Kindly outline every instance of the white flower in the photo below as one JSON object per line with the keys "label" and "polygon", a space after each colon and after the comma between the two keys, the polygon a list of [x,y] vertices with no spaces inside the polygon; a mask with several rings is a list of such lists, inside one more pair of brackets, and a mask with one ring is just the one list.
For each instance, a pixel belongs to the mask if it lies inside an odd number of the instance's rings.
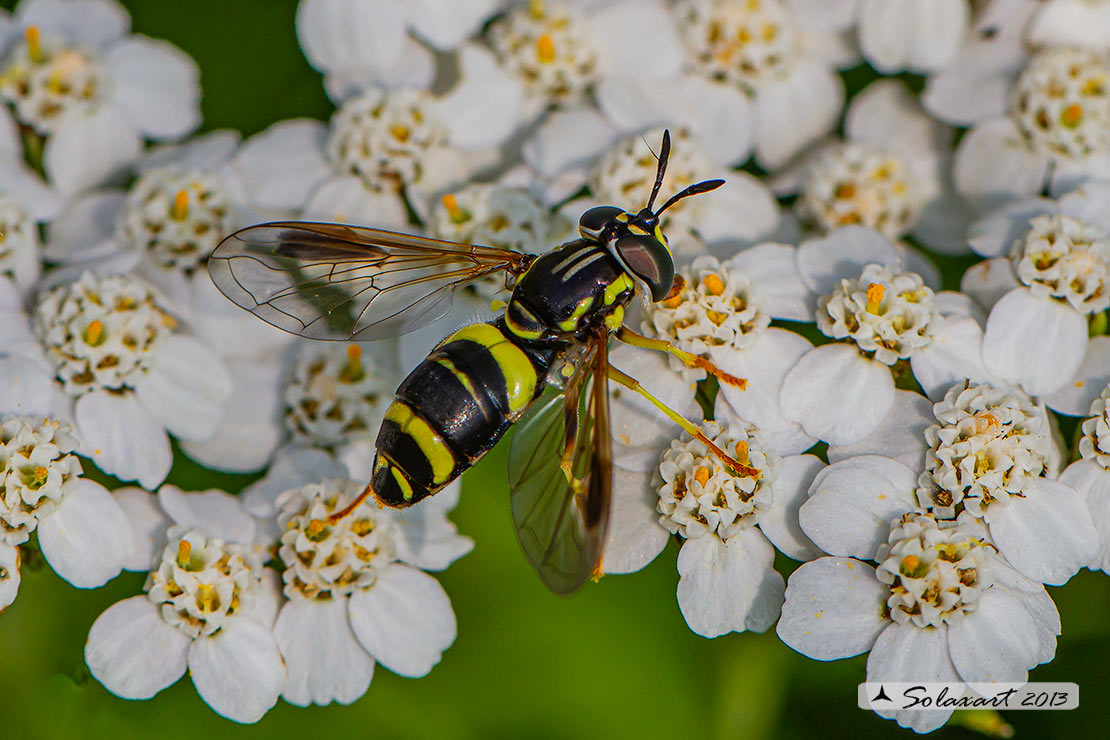
{"label": "white flower", "polygon": [[73,453],[79,446],[69,423],[54,416],[60,405],[59,392],[49,376],[29,360],[18,356],[0,357],[0,492],[0,602],[0,611],[14,600],[19,583],[19,547],[35,532],[45,561],[63,578],[79,588],[96,588],[118,575],[132,548],[132,538],[123,512],[103,486],[82,476],[81,464]]}
{"label": "white flower", "polygon": [[200,696],[218,713],[237,722],[256,723],[275,702],[287,683],[287,671],[272,630],[277,597],[275,580],[250,547],[226,541],[198,528],[172,527],[167,534],[168,541],[147,577],[146,594],[125,599],[108,608],[93,624],[85,648],[85,659],[93,676],[116,695],[129,699],[147,699],[168,687],[188,672]]}
{"label": "white flower", "polygon": [[742,463],[760,469],[759,477],[736,475],[701,442],[686,435],[672,442],[642,473],[618,467],[615,472],[613,514],[603,567],[606,573],[624,573],[640,569],[657,556],[666,545],[668,532],[684,538],[678,558],[680,578],[677,593],[679,606],[691,630],[710,638],[732,631],[764,631],[775,621],[781,601],[782,578],[771,568],[775,549],[802,560],[818,552],[796,526],[796,512],[818,460],[810,456],[790,456],[781,460],[763,447],[763,439],[755,429],[738,419],[734,423],[707,421],[699,425],[710,441]]}
{"label": "white flower", "polygon": [[839,116],[844,97],[843,86],[831,67],[848,61],[833,38],[832,29],[823,22],[821,9],[773,0],[685,0],[674,7],[674,16],[685,50],[687,77],[624,79],[599,88],[599,106],[620,128],[628,131],[663,122],[685,123],[718,149],[722,163],[731,164],[744,160],[754,146],[756,162],[767,169],[776,170],[801,150],[831,130]]}
{"label": "white flower", "polygon": [[[960,48],[968,29],[970,16],[969,0],[863,0],[859,3],[858,18],[858,33],[863,56],[871,65],[884,74],[889,74],[904,70],[925,73],[941,69],[953,60]],[[834,4],[854,4],[834,0]]]}
{"label": "white flower", "polygon": [[[1035,53],[1015,79],[1007,66],[995,81],[988,81],[987,97],[1001,96],[998,105],[990,105],[987,112],[968,116],[969,121],[950,120],[976,124],[959,144],[954,170],[955,186],[981,211],[1013,199],[1037,195],[1047,183],[1053,192],[1063,192],[1088,177],[1110,174],[1110,96],[1104,83],[1110,72],[1110,50],[1073,47],[1049,47]],[[976,109],[985,106],[982,101],[975,103]]]}
{"label": "white flower", "polygon": [[799,192],[796,208],[804,223],[822,233],[851,223],[871,228],[894,240],[910,234],[929,247],[947,252],[966,252],[966,209],[948,184],[947,169],[950,163],[950,130],[930,118],[904,86],[891,80],[871,84],[852,99],[846,114],[844,141],[828,141],[799,165],[795,173],[787,172],[775,179],[775,191],[782,193]]}
{"label": "white flower", "polygon": [[[285,597],[274,631],[289,669],[290,681],[282,696],[295,705],[351,703],[367,691],[376,661],[403,676],[416,677],[427,674],[456,637],[456,622],[447,596],[438,582],[423,570],[441,570],[470,550],[472,543],[459,535],[445,516],[456,500],[446,491],[404,512],[379,508],[368,502],[335,523],[328,518],[361,492],[363,483],[322,477],[336,471],[335,463],[319,453],[299,451],[296,466],[287,465],[295,458],[278,457],[282,461],[261,484],[248,490],[248,504],[260,512],[275,512],[281,533],[278,555],[284,564]],[[306,478],[325,482],[304,483]]]}
{"label": "white flower", "polygon": [[1089,410],[1089,418],[1083,421],[1078,446],[1081,458],[1068,466],[1060,476],[1060,482],[1070,486],[1082,496],[1090,512],[1098,535],[1099,544],[1097,553],[1087,566],[1093,569],[1100,569],[1110,574],[1110,409],[1110,385],[1092,403]]}
{"label": "white flower", "polygon": [[377,83],[388,86],[411,85],[425,88],[431,85],[435,72],[435,63],[431,50],[414,40],[413,36],[439,51],[452,51],[479,29],[484,20],[496,11],[497,0],[454,0],[448,3],[400,0],[303,0],[298,6],[296,22],[298,38],[306,56],[314,67],[325,74],[325,85],[330,96],[337,101],[346,98],[357,88]]}
{"label": "white flower", "polygon": [[2,46],[7,50],[0,62],[0,98],[12,106],[16,118],[46,142],[39,155],[50,183],[63,194],[69,196],[123,172],[139,155],[143,139],[163,140],[181,137],[200,123],[198,71],[194,62],[177,48],[163,41],[126,35],[131,21],[123,8],[111,0],[25,0],[18,5],[12,23],[5,26]]}
{"label": "white flower", "polygon": [[892,408],[895,389],[894,372],[905,372],[907,367],[930,396],[942,393],[951,383],[963,378],[983,379],[987,376],[980,356],[981,330],[975,319],[966,315],[942,315],[946,306],[920,276],[903,268],[894,246],[873,232],[848,226],[821,240],[806,242],[797,250],[800,273],[812,291],[818,294],[817,328],[837,342],[817,347],[804,354],[784,378],[779,401],[785,417],[801,424],[807,433],[835,445],[852,444],[870,435]]}
{"label": "white flower", "polygon": [[5,108],[0,107],[0,275],[12,279],[22,289],[26,289],[36,281],[41,271],[41,255],[38,224],[54,219],[60,205],[60,197],[44,184],[38,174],[32,171],[24,162],[18,127]]}
{"label": "white flower", "polygon": [[[997,377],[1020,386],[1033,395],[1046,395],[1061,392],[1082,366],[1089,346],[1088,316],[1104,311],[1110,303],[1110,233],[1106,216],[1096,209],[1110,200],[1110,190],[1105,183],[1093,182],[1053,203],[1044,201],[1018,202],[975,226],[972,246],[990,256],[1010,247],[1009,259],[994,259],[969,270],[962,287],[990,308],[983,341],[983,359],[988,369]],[[1031,354],[1025,351],[1031,336],[1038,340],[1041,351]],[[1064,407],[1075,406],[1060,398]]]}
{"label": "white flower", "polygon": [[984,385],[958,385],[930,411],[916,407],[901,412],[900,424],[923,431],[926,450],[923,461],[918,444],[903,441],[904,454],[878,435],[851,447],[854,456],[846,458],[843,450],[829,457],[839,459],[819,475],[799,513],[802,530],[828,553],[835,543],[853,542],[851,551],[833,553],[869,558],[880,534],[859,525],[860,512],[869,512],[880,520],[925,509],[939,518],[960,516],[983,521],[984,534],[1018,571],[1035,581],[1059,586],[1093,558],[1098,538],[1081,497],[1066,484],[1052,479],[1059,467],[1059,454],[1047,436],[1044,410],[1028,407],[1027,401]]}
{"label": "white flower", "polygon": [[34,331],[50,365],[75,403],[74,414],[83,451],[102,469],[124,479],[136,479],[147,488],[159,484],[167,475],[172,457],[166,430],[183,439],[203,440],[214,432],[232,389],[224,362],[200,341],[177,330],[177,321],[163,309],[151,287],[129,275],[96,276],[85,271],[78,279],[41,292],[34,313]]}
{"label": "white flower", "polygon": [[[792,648],[819,661],[840,659],[868,652],[867,681],[908,682],[1025,682],[1028,669],[1053,658],[1060,627],[1059,614],[1043,586],[1020,575],[997,553],[979,528],[969,521],[937,521],[927,514],[912,513],[881,519],[862,508],[845,514],[853,517],[854,527],[876,535],[866,552],[859,553],[835,536],[824,547],[833,554],[804,564],[790,576],[777,633]],[[921,733],[935,730],[947,721],[951,711],[877,710],[879,714]],[[877,562],[876,568],[856,557]]]}

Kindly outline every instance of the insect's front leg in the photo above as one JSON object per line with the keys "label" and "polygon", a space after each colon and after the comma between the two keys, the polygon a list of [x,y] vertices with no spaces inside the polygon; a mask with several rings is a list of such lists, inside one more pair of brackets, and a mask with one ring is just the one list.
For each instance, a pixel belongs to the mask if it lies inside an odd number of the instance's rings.
{"label": "insect's front leg", "polygon": [[689,367],[701,369],[716,377],[722,383],[744,390],[747,384],[747,380],[727,373],[705,358],[685,351],[665,340],[649,338],[623,325],[614,332],[615,338],[629,345],[645,349],[670,353]]}

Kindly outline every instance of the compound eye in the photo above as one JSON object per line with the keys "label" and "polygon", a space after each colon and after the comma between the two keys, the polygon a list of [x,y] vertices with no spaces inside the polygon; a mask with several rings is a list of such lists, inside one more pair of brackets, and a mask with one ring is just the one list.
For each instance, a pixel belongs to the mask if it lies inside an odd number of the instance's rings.
{"label": "compound eye", "polygon": [[613,206],[598,206],[585,211],[580,218],[579,229],[582,236],[588,239],[597,239],[605,228],[619,215],[623,213],[623,209]]}
{"label": "compound eye", "polygon": [[672,286],[674,278],[674,267],[673,260],[668,249],[654,237],[629,234],[619,238],[615,246],[616,252],[630,271],[647,284],[651,291],[653,301],[659,301],[666,297]]}

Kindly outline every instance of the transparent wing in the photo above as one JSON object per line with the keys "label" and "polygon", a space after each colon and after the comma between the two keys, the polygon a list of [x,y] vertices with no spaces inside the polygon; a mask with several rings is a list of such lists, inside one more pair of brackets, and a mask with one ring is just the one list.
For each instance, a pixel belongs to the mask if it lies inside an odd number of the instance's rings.
{"label": "transparent wing", "polygon": [[284,331],[315,339],[346,340],[370,340],[399,335],[428,324],[447,313],[456,289],[499,270],[519,277],[534,257],[509,250],[443,241],[367,228],[334,224],[299,222],[275,222],[248,227],[225,238],[209,258],[209,270],[215,284],[230,300]]}
{"label": "transparent wing", "polygon": [[607,333],[603,329],[590,341],[590,350],[561,391],[549,389],[521,421],[516,424],[510,452],[509,479],[512,515],[520,546],[546,586],[558,594],[570,594],[582,585],[600,566],[609,518],[612,479],[611,464],[612,460],[607,385]]}

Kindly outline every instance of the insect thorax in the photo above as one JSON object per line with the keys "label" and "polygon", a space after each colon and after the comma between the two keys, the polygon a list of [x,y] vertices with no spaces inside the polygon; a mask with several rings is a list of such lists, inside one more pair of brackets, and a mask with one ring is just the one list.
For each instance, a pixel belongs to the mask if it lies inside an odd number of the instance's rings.
{"label": "insect thorax", "polygon": [[623,321],[625,308],[634,294],[635,284],[616,259],[596,242],[580,241],[571,243],[536,259],[515,288],[506,310],[505,319],[508,330],[525,340],[562,339],[605,321],[613,330]]}

